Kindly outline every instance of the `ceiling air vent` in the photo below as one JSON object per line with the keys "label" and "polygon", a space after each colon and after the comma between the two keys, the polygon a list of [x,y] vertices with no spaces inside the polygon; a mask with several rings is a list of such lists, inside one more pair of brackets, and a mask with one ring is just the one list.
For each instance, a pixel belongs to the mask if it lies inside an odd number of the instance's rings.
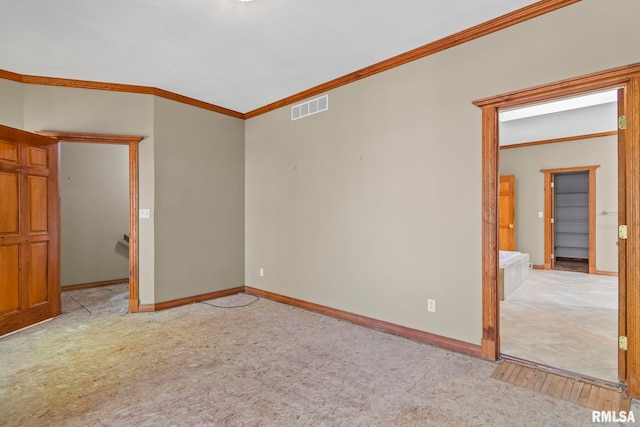
{"label": "ceiling air vent", "polygon": [[301,103],[291,107],[291,120],[295,120],[311,115],[324,111],[328,110],[328,95],[323,95],[323,96]]}

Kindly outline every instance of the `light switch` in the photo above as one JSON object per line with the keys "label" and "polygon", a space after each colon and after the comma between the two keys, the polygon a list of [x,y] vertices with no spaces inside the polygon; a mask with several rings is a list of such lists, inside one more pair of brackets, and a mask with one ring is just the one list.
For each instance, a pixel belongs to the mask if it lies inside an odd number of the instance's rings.
{"label": "light switch", "polygon": [[541,211],[539,211],[538,214],[538,218],[542,218],[544,217],[544,213]]}
{"label": "light switch", "polygon": [[150,217],[150,209],[140,209],[139,212],[139,218],[142,219],[149,219]]}

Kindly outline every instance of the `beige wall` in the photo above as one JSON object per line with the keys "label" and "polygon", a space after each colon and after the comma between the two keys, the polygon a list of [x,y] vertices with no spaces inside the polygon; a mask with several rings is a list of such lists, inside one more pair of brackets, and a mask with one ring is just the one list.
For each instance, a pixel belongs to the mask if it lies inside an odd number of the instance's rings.
{"label": "beige wall", "polygon": [[61,234],[61,285],[68,285],[97,282],[125,278],[129,276],[128,247],[119,242],[129,230],[129,205],[128,146],[120,145],[61,143],[60,158]]}
{"label": "beige wall", "polygon": [[[481,113],[472,100],[640,61],[640,51],[628,48],[630,41],[640,37],[635,29],[640,3],[632,0],[609,2],[586,0],[563,9],[330,92],[330,110],[292,123],[289,106],[246,121],[246,280],[248,285],[336,308],[477,344],[481,338]],[[427,298],[436,298],[437,313],[427,313]],[[264,278],[258,275],[259,267],[266,269]]]}
{"label": "beige wall", "polygon": [[24,120],[24,104],[23,85],[20,83],[8,80],[0,79],[0,124],[11,127],[22,129]]}
{"label": "beige wall", "polygon": [[155,168],[155,297],[158,302],[207,293],[244,285],[244,124],[242,120],[157,97],[154,102]]}
{"label": "beige wall", "polygon": [[[153,160],[153,96],[145,95],[27,84],[24,88],[24,129],[28,131],[47,130],[118,134],[140,135],[145,137],[139,145],[139,203],[141,208],[154,206]],[[140,221],[140,303],[154,303],[153,263],[154,235],[153,219]]]}
{"label": "beige wall", "polygon": [[617,215],[601,215],[601,211],[617,212],[617,136],[609,136],[576,141],[500,150],[500,173],[504,175],[511,174],[516,175],[516,247],[518,251],[529,253],[531,262],[540,265],[544,264],[544,226],[543,219],[538,217],[538,212],[544,212],[544,174],[539,170],[580,166],[601,165],[596,171],[596,270],[615,272],[618,270],[617,263]]}

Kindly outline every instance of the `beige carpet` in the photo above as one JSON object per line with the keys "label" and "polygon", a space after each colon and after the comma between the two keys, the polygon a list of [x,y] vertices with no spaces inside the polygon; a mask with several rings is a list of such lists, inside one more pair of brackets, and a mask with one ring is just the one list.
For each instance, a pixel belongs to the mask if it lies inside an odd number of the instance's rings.
{"label": "beige carpet", "polygon": [[[4,426],[181,426],[204,425],[237,426],[450,426],[500,426],[585,425],[591,421],[591,409],[490,378],[496,364],[263,299],[241,308],[218,308],[199,303],[154,313],[126,314],[126,285],[63,293],[64,314],[57,319],[0,340],[0,423]],[[242,294],[209,302],[221,305],[249,304],[254,297]]]}
{"label": "beige carpet", "polygon": [[608,381],[617,382],[617,332],[618,312],[617,277],[594,275],[574,272],[531,270],[529,278],[501,304],[501,321],[500,325],[501,353]]}

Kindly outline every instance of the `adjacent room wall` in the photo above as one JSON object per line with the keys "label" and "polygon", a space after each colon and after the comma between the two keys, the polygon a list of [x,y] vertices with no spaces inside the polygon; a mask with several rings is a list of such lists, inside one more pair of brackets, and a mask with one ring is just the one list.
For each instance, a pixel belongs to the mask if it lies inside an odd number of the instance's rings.
{"label": "adjacent room wall", "polygon": [[24,100],[23,85],[20,83],[8,80],[0,79],[0,124],[11,127],[22,129],[24,121]]}
{"label": "adjacent room wall", "polygon": [[[481,341],[481,111],[471,104],[476,99],[624,65],[640,62],[640,53],[619,40],[637,40],[636,18],[640,12],[640,1],[619,0],[613,8],[609,2],[587,0],[468,43],[329,92],[329,111],[291,122],[289,106],[246,121],[246,280],[248,285],[308,301],[477,344]],[[436,299],[436,313],[427,312],[427,298]]]}
{"label": "adjacent room wall", "polygon": [[618,272],[617,244],[617,214],[603,215],[602,211],[617,213],[618,170],[617,165],[617,136],[603,137],[559,143],[500,150],[500,174],[514,174],[516,178],[516,250],[530,254],[531,264],[544,265],[544,219],[538,217],[538,212],[544,212],[544,174],[539,170],[581,166],[601,165],[596,171],[596,270]]}
{"label": "adjacent room wall", "polygon": [[124,234],[129,232],[129,178],[128,145],[121,145],[62,143],[60,158],[61,232],[61,286],[81,284],[128,278],[129,274],[128,246],[120,243]]}
{"label": "adjacent room wall", "polygon": [[154,98],[155,170],[155,301],[160,302],[227,289],[244,285],[244,121],[162,98]]}

